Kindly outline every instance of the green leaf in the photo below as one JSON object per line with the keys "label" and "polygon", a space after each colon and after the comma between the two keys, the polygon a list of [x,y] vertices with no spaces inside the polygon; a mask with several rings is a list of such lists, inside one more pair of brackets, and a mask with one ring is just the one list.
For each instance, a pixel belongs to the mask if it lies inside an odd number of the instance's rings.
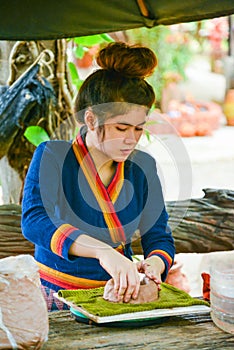
{"label": "green leaf", "polygon": [[112,37],[109,35],[105,33],[99,35],[103,38],[104,41],[110,42],[114,42],[114,38],[113,40]]}
{"label": "green leaf", "polygon": [[151,121],[147,121],[145,125],[146,127],[152,125],[154,125],[158,123],[158,121],[154,120],[156,121],[152,120],[149,120]]}
{"label": "green leaf", "polygon": [[72,81],[73,84],[76,85],[78,80],[80,79],[79,76],[77,69],[74,63],[72,62],[68,62],[68,66],[70,73]]}
{"label": "green leaf", "polygon": [[149,131],[145,129],[144,132],[148,142],[150,142],[150,132]]}
{"label": "green leaf", "polygon": [[42,127],[38,126],[30,126],[25,130],[24,135],[28,141],[37,147],[40,143],[46,141],[50,140],[50,138],[48,134]]}
{"label": "green leaf", "polygon": [[74,50],[75,57],[79,59],[82,59],[84,55],[87,50],[84,50],[86,49],[82,46],[78,45],[79,46],[74,47],[73,52]]}
{"label": "green leaf", "polygon": [[72,136],[73,134],[73,138],[75,138],[77,135],[80,129],[80,127],[76,126],[74,131],[73,132]]}
{"label": "green leaf", "polygon": [[95,45],[100,44],[106,41],[110,42],[111,41],[115,41],[107,34],[96,34],[98,35],[83,36],[74,38],[74,42],[79,45],[91,47]]}
{"label": "green leaf", "polygon": [[84,81],[79,78],[79,76],[78,71],[74,63],[72,62],[68,62],[68,66],[69,70],[71,76],[72,84],[76,86],[77,89],[79,89],[81,85],[83,82]]}

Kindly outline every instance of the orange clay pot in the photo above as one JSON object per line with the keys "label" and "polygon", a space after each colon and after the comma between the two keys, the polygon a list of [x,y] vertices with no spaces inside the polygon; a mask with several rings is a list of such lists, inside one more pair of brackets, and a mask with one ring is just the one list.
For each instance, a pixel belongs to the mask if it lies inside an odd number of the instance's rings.
{"label": "orange clay pot", "polygon": [[[151,133],[155,135],[160,134],[167,134],[176,133],[182,137],[188,137],[201,136],[212,135],[212,132],[220,127],[221,118],[223,114],[222,109],[217,103],[211,102],[183,102],[175,101],[171,100],[169,105],[171,109],[166,113],[154,112],[150,115],[149,120],[150,124],[146,127]],[[234,99],[233,101],[233,110],[234,108]]]}
{"label": "orange clay pot", "polygon": [[93,57],[89,52],[88,50],[81,59],[76,59],[76,63],[79,68],[88,68],[92,65],[93,59]]}
{"label": "orange clay pot", "polygon": [[190,288],[188,280],[186,276],[182,271],[181,271],[183,264],[175,261],[174,264],[170,270],[168,274],[167,278],[165,282],[175,287],[188,293],[190,292]]}

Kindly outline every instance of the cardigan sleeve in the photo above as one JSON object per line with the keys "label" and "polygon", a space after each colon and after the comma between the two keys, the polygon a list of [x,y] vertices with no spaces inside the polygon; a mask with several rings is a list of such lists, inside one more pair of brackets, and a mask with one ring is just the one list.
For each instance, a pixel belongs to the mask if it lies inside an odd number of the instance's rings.
{"label": "cardigan sleeve", "polygon": [[171,230],[168,224],[168,214],[166,210],[160,181],[157,172],[155,161],[153,159],[149,167],[150,171],[147,171],[148,176],[146,176],[146,180],[144,192],[144,208],[142,212],[139,229],[141,234],[141,242],[145,259],[154,255],[159,256],[164,262],[165,266],[165,270],[162,276],[162,280],[165,280],[169,270],[172,265],[174,260],[175,250],[174,241]]}
{"label": "cardigan sleeve", "polygon": [[63,258],[69,260],[74,260],[76,257],[69,256],[68,252],[71,245],[78,236],[85,233],[83,231],[60,219],[55,210],[61,179],[61,166],[56,157],[56,151],[60,153],[64,157],[70,146],[65,146],[67,143],[59,143],[49,146],[50,142],[46,142],[39,145],[35,151],[25,180],[22,204],[22,219],[21,224],[22,228],[22,232],[26,239],[43,248],[49,250]]}

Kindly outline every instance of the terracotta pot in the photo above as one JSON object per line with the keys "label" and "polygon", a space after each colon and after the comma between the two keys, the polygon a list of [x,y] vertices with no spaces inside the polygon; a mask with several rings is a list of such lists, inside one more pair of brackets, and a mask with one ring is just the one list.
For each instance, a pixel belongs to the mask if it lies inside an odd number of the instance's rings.
{"label": "terracotta pot", "polygon": [[[202,136],[211,135],[214,130],[219,128],[222,115],[222,109],[217,103],[211,102],[188,101],[182,102],[171,100],[169,106],[170,107],[166,113],[161,114],[161,121],[158,115],[161,113],[153,113],[151,113],[150,120],[151,124],[147,127],[150,132],[154,134],[176,133],[183,137],[187,137]],[[155,125],[151,125],[153,121],[156,121]]]}
{"label": "terracotta pot", "polygon": [[92,64],[93,60],[93,56],[88,52],[90,51],[86,52],[85,52],[84,56],[80,59],[76,59],[76,63],[79,68],[89,68]]}
{"label": "terracotta pot", "polygon": [[232,126],[234,126],[234,89],[231,89],[227,92],[223,107],[223,111],[226,117],[227,123],[227,125]]}
{"label": "terracotta pot", "polygon": [[190,288],[188,280],[186,276],[182,271],[182,263],[175,261],[174,264],[170,270],[168,274],[167,278],[165,282],[179,289],[183,290],[188,293],[190,292]]}

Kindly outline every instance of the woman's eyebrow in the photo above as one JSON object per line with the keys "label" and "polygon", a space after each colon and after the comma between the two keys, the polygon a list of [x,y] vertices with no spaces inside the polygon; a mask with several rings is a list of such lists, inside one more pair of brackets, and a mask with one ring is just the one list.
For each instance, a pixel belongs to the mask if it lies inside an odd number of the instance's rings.
{"label": "woman's eyebrow", "polygon": [[127,126],[141,126],[145,124],[147,122],[145,121],[143,122],[135,125],[125,122],[116,122],[116,124],[119,124]]}

